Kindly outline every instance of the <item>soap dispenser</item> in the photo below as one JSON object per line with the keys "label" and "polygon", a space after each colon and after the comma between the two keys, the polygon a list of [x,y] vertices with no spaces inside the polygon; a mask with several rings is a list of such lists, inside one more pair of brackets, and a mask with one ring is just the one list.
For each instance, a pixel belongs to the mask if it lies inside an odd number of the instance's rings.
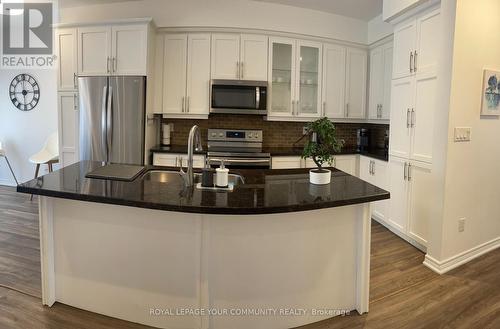
{"label": "soap dispenser", "polygon": [[224,160],[221,160],[220,165],[220,167],[216,169],[216,181],[215,185],[218,187],[228,187],[228,177],[229,169],[225,168],[225,165]]}
{"label": "soap dispenser", "polygon": [[214,169],[211,169],[209,160],[207,158],[205,165],[205,166],[202,171],[202,187],[213,187],[214,185]]}

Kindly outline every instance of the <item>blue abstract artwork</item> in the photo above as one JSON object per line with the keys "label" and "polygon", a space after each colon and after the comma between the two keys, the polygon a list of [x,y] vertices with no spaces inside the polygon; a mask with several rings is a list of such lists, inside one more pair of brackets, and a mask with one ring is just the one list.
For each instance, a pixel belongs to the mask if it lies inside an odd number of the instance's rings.
{"label": "blue abstract artwork", "polygon": [[482,109],[481,114],[486,115],[500,115],[500,72],[486,70],[484,71],[483,92]]}

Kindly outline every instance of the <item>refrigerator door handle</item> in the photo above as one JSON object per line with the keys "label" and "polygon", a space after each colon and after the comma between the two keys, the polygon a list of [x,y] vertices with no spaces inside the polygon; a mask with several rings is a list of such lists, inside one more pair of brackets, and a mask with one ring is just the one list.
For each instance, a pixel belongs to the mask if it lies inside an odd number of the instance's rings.
{"label": "refrigerator door handle", "polygon": [[102,156],[107,162],[107,153],[108,153],[106,140],[107,122],[107,95],[108,87],[104,86],[103,90],[102,99],[102,109],[101,114],[102,112],[101,123],[101,139],[103,147],[104,153]]}
{"label": "refrigerator door handle", "polygon": [[112,106],[113,88],[109,85],[107,105],[106,112],[107,112],[106,127],[106,136],[107,162],[109,162],[111,158],[112,146],[113,123],[112,121],[113,119],[112,112]]}

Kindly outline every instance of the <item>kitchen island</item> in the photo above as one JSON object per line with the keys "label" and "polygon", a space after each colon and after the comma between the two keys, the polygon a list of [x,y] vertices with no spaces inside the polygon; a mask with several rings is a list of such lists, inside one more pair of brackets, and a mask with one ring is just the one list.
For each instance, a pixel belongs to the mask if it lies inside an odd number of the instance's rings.
{"label": "kitchen island", "polygon": [[161,170],[178,170],[174,168],[146,168],[146,174],[130,182],[89,179],[84,175],[102,165],[97,162],[80,162],[18,186],[18,192],[39,194],[43,303],[50,306],[58,302],[106,315],[161,328],[290,328],[318,321],[353,310],[363,313],[368,312],[370,248],[370,203],[389,198],[389,193],[346,173],[333,169],[331,185],[319,186],[309,184],[307,170],[235,170],[244,180],[230,192],[201,191],[195,188],[186,189],[181,178],[174,175],[161,175]]}

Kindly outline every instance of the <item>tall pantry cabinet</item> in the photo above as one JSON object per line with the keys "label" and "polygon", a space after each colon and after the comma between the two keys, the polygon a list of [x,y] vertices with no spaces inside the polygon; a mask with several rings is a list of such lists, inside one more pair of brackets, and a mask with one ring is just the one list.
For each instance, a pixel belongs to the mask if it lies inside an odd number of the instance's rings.
{"label": "tall pantry cabinet", "polygon": [[432,199],[432,189],[430,188],[433,145],[434,113],[438,110],[436,106],[436,91],[439,44],[438,33],[440,21],[440,8],[433,7],[422,12],[397,24],[394,31],[393,76],[391,91],[390,138],[389,159],[389,188],[391,193],[390,210],[385,223],[394,230],[422,249],[426,248],[428,236],[427,232],[429,216],[426,200]]}

